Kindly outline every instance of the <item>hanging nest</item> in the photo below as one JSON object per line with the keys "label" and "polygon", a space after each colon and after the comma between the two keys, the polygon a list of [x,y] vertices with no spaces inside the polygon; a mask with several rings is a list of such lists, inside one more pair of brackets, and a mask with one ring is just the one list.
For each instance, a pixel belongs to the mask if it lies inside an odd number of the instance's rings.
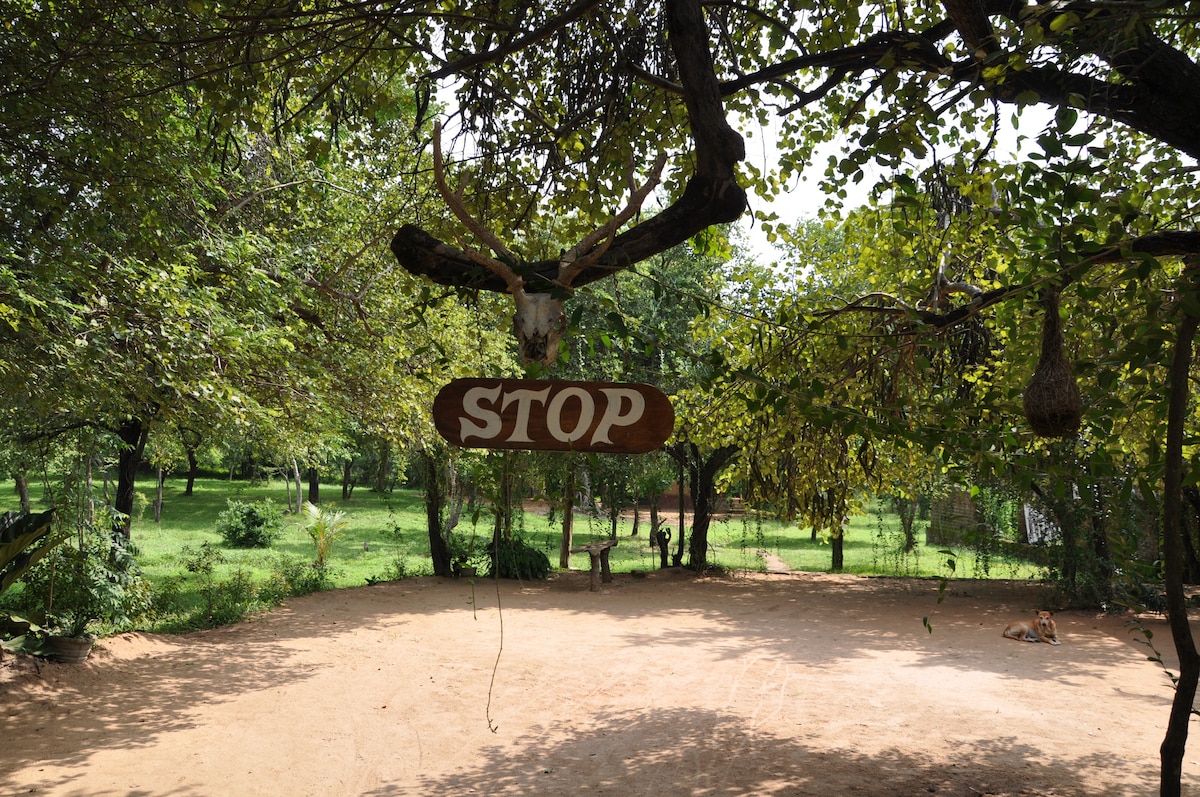
{"label": "hanging nest", "polygon": [[1081,398],[1070,364],[1063,353],[1063,340],[1059,310],[1059,292],[1055,289],[1044,292],[1039,302],[1044,308],[1041,355],[1034,374],[1024,393],[1024,415],[1036,435],[1051,438],[1073,437],[1078,431],[1081,418]]}

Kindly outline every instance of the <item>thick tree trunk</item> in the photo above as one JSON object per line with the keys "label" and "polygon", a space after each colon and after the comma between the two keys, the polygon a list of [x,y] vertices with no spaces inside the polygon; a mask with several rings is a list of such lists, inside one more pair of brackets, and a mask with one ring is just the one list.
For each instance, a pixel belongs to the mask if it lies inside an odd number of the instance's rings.
{"label": "thick tree trunk", "polygon": [[314,466],[310,466],[307,471],[308,493],[307,501],[313,504],[320,504],[320,479],[318,469]]}
{"label": "thick tree trunk", "polygon": [[132,418],[125,421],[117,430],[117,434],[122,444],[118,459],[118,478],[115,498],[113,507],[118,514],[112,530],[114,538],[127,543],[130,539],[130,532],[135,493],[135,481],[149,433],[149,427],[136,418]]}
{"label": "thick tree trunk", "polygon": [[382,493],[388,492],[388,475],[390,471],[390,445],[386,439],[380,439],[378,449],[378,458],[377,467],[375,475],[375,492]]}
{"label": "thick tree trunk", "polygon": [[715,481],[722,468],[737,454],[738,448],[731,446],[720,447],[705,460],[697,446],[690,444],[691,481],[693,508],[693,523],[689,546],[689,568],[702,572],[708,566],[707,557],[708,547],[707,536],[711,523],[712,511],[716,496]]}
{"label": "thick tree trunk", "polygon": [[349,458],[343,463],[342,486],[342,500],[348,500],[351,498],[354,486],[353,481],[353,466],[354,462],[353,458]]}
{"label": "thick tree trunk", "polygon": [[917,499],[912,497],[898,497],[893,497],[893,504],[900,518],[904,539],[904,553],[910,553],[916,549],[916,540],[914,530],[915,521],[918,503]]}
{"label": "thick tree trunk", "polygon": [[690,569],[702,572],[708,567],[707,557],[708,547],[707,537],[710,526],[711,516],[711,508],[707,499],[700,496],[693,496],[693,517],[692,530],[688,546],[689,560],[688,565]]}
{"label": "thick tree trunk", "polygon": [[560,548],[559,565],[560,569],[567,569],[570,564],[570,551],[573,546],[573,519],[576,485],[576,474],[574,458],[571,458],[568,468],[566,484],[564,488],[563,507]]}
{"label": "thick tree trunk", "polygon": [[1200,319],[1187,315],[1185,304],[1183,318],[1180,323],[1169,378],[1168,409],[1163,498],[1163,536],[1164,576],[1168,619],[1180,666],[1166,734],[1161,747],[1160,795],[1175,797],[1181,794],[1182,763],[1200,674],[1200,656],[1197,652],[1187,616],[1186,596],[1183,588],[1182,491],[1185,466],[1182,452],[1190,393],[1188,384],[1195,336]]}
{"label": "thick tree trunk", "polygon": [[195,448],[187,447],[186,452],[188,463],[188,471],[186,479],[185,496],[192,496],[194,491],[194,486],[198,472],[198,460]]}
{"label": "thick tree trunk", "polygon": [[832,572],[839,573],[844,569],[844,532],[839,531],[831,537],[831,568]]}
{"label": "thick tree trunk", "polygon": [[510,540],[512,537],[514,516],[516,509],[515,505],[516,483],[513,466],[513,453],[505,450],[502,455],[502,467],[499,494],[499,503],[497,507],[497,542]]}
{"label": "thick tree trunk", "polygon": [[422,450],[419,454],[423,467],[425,493],[424,498],[431,557],[435,576],[451,577],[453,573],[453,565],[443,523],[443,509],[445,505],[445,484],[439,459],[427,450]]}
{"label": "thick tree trunk", "polygon": [[685,550],[686,529],[685,518],[685,509],[686,481],[688,469],[688,446],[680,442],[676,447],[675,453],[678,464],[678,504],[679,516],[677,546],[677,551],[672,557],[672,566],[681,568]]}

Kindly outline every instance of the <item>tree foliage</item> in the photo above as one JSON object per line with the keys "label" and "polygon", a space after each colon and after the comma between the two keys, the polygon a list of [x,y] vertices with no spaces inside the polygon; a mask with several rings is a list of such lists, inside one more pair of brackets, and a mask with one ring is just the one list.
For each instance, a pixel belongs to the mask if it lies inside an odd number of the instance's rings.
{"label": "tree foliage", "polygon": [[[425,346],[426,329],[404,326],[442,295],[393,273],[383,242],[406,270],[465,293],[507,285],[465,253],[478,248],[428,196],[421,154],[440,92],[454,94],[454,174],[470,212],[502,240],[526,284],[557,294],[561,252],[601,225],[663,152],[669,167],[655,207],[593,243],[575,288],[637,265],[746,212],[747,192],[774,199],[815,168],[832,140],[845,145],[825,162],[821,187],[835,207],[854,183],[875,182],[874,214],[855,218],[848,228],[859,280],[822,312],[776,302],[778,330],[731,329],[750,349],[743,363],[706,362],[765,414],[772,453],[833,448],[832,461],[886,462],[879,440],[950,466],[1052,484],[1046,451],[1021,419],[1022,394],[1036,363],[1043,296],[1057,295],[1067,361],[1081,392],[1081,428],[1070,457],[1096,475],[1136,480],[1138,493],[1161,504],[1172,626],[1192,689],[1199,659],[1190,646],[1178,559],[1181,491],[1195,484],[1188,431],[1196,425],[1187,389],[1197,305],[1193,270],[1200,252],[1194,175],[1200,151],[1200,12],[1189,4],[964,2],[799,4],[784,0],[704,5],[698,0],[525,3],[262,4],[254,0],[130,7],[84,0],[42,3],[4,2],[0,105],[0,372],[4,431],[25,444],[86,427],[116,437],[125,473],[156,426],[276,428],[282,447],[301,448],[313,427],[384,427],[419,414],[420,376],[450,374],[458,340]],[[1163,792],[1175,794],[1191,696],[1183,688],[1164,751]],[[797,351],[818,373],[797,382],[777,365],[797,329],[809,335]],[[1011,120],[1043,119],[1008,160],[998,144]],[[384,388],[403,398],[396,413],[354,413],[362,397]],[[772,124],[771,158],[745,160],[744,139]],[[710,432],[713,453],[729,446],[733,428]],[[127,515],[130,492],[120,488],[117,509]],[[818,330],[832,346],[806,349]],[[779,239],[792,234],[759,213]],[[818,428],[822,411],[841,426]]]}
{"label": "tree foliage", "polygon": [[[420,437],[406,431],[424,424],[437,373],[472,358],[491,360],[491,309],[465,309],[395,268],[385,247],[397,217],[420,215],[422,183],[409,177],[421,164],[410,143],[414,107],[394,72],[376,64],[349,82],[373,87],[371,104],[331,97],[318,108],[302,89],[325,79],[319,50],[292,61],[283,54],[300,43],[282,40],[236,52],[216,28],[232,23],[201,4],[130,12],[102,4],[66,3],[51,15],[26,2],[6,6],[4,113],[3,215],[0,260],[0,370],[4,438],[12,448],[41,453],[69,441],[72,430],[92,429],[115,440],[121,463],[115,508],[126,535],[133,500],[132,475],[150,436],[186,435],[188,451],[233,435],[310,467],[324,464],[345,446],[337,438],[352,427],[406,441]],[[465,326],[483,327],[471,337],[458,332]],[[257,58],[280,59],[262,70]]]}

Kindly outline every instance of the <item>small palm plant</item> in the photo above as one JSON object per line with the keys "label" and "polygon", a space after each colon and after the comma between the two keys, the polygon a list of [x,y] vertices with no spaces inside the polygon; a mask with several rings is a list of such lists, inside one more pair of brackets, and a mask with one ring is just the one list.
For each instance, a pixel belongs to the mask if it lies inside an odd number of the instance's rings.
{"label": "small palm plant", "polygon": [[321,507],[310,502],[305,502],[304,507],[312,521],[306,529],[316,548],[316,559],[315,564],[317,568],[324,568],[335,542],[343,537],[348,523],[343,512]]}

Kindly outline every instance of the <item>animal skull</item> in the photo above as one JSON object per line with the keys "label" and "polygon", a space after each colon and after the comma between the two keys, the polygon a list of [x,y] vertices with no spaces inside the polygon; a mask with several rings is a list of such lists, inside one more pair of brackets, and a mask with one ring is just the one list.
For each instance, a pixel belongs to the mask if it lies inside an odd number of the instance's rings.
{"label": "animal skull", "polygon": [[[463,244],[463,250],[469,258],[503,279],[516,305],[512,330],[519,343],[524,362],[551,365],[556,361],[561,337],[568,326],[562,300],[544,292],[528,293],[524,290],[525,281],[509,263],[520,261],[500,239],[469,212],[463,200],[462,187],[453,192],[446,181],[441,146],[441,125],[436,124],[433,135],[434,177],[439,191],[456,217],[496,254],[492,257]],[[660,153],[653,164],[647,181],[639,188],[633,181],[634,163],[631,155],[628,178],[631,191],[629,203],[604,225],[586,236],[572,249],[563,253],[555,286],[569,292],[573,279],[604,256],[620,227],[636,215],[645,199],[658,183],[666,161],[666,153]]]}
{"label": "animal skull", "polygon": [[551,366],[557,358],[561,337],[567,326],[567,321],[562,300],[553,297],[550,293],[527,293],[523,290],[513,292],[516,308],[513,318],[513,332],[518,340],[525,364],[535,362]]}

